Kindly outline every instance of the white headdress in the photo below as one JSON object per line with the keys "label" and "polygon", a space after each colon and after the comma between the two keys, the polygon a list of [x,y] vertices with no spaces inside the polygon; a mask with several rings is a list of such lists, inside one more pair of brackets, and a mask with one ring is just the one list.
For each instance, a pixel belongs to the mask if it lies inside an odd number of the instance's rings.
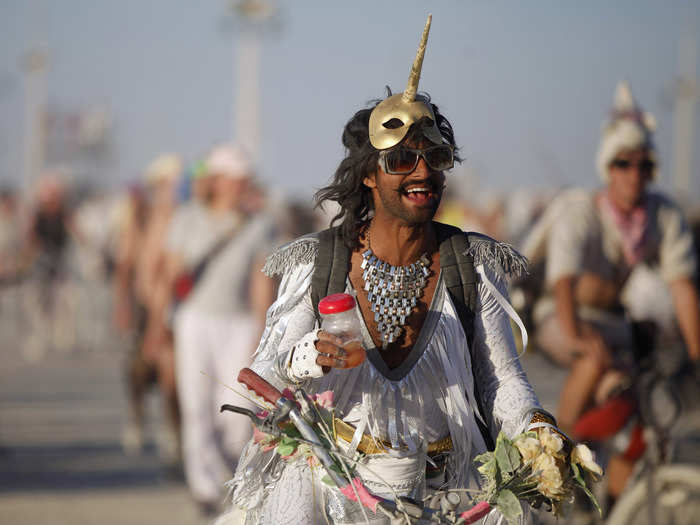
{"label": "white headdress", "polygon": [[[644,148],[650,150],[650,154],[654,155],[655,146],[653,140],[653,133],[656,127],[656,121],[651,114],[643,111],[636,101],[627,82],[621,80],[616,89],[614,103],[610,116],[604,125],[601,140],[596,159],[596,166],[600,178],[607,183],[609,164],[621,150],[629,150]],[[656,169],[652,176],[656,178]]]}

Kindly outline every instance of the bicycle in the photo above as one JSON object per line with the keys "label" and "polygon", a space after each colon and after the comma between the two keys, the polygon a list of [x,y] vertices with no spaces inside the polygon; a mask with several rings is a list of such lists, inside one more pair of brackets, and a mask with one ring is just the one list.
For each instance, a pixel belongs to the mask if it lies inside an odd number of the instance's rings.
{"label": "bicycle", "polygon": [[413,524],[425,521],[436,524],[465,525],[476,522],[488,514],[493,509],[489,503],[483,501],[460,513],[457,508],[461,501],[460,490],[444,491],[430,497],[431,508],[426,505],[427,501],[420,502],[400,496],[393,500],[374,495],[368,491],[357,477],[352,477],[346,462],[341,454],[327,445],[313,426],[319,422],[319,414],[314,411],[311,400],[304,390],[300,388],[295,391],[293,401],[249,368],[243,368],[238,376],[238,381],[276,408],[264,416],[246,408],[226,404],[221,406],[221,411],[230,411],[248,416],[257,429],[267,434],[280,435],[280,426],[291,421],[301,435],[300,442],[310,445],[315,455],[336,487],[350,500],[360,502],[377,514],[381,512],[395,523]]}
{"label": "bicycle", "polygon": [[689,525],[700,522],[700,467],[691,463],[674,463],[673,447],[677,444],[671,433],[681,414],[679,387],[682,380],[688,378],[687,369],[678,363],[669,363],[667,355],[662,362],[660,352],[651,352],[649,348],[638,356],[638,365],[631,375],[626,389],[603,405],[584,414],[574,430],[581,439],[599,443],[630,460],[637,460],[635,469],[622,495],[611,509],[606,521],[607,525],[664,525],[668,524]]}

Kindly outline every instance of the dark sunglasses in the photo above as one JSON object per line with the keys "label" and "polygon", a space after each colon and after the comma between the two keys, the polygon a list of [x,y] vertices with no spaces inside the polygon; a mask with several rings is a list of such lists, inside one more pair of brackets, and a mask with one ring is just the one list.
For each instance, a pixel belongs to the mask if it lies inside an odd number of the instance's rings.
{"label": "dark sunglasses", "polygon": [[454,166],[454,160],[453,147],[447,144],[443,144],[421,149],[412,149],[404,147],[400,147],[386,151],[381,151],[379,157],[379,164],[383,171],[389,174],[399,174],[403,175],[412,173],[416,168],[419,162],[422,157],[430,169],[437,171],[451,170]]}
{"label": "dark sunglasses", "polygon": [[654,170],[656,165],[654,161],[647,159],[642,160],[636,163],[626,159],[615,159],[611,161],[610,166],[617,169],[622,170],[627,170],[631,169],[634,164],[640,172],[646,173],[650,173]]}

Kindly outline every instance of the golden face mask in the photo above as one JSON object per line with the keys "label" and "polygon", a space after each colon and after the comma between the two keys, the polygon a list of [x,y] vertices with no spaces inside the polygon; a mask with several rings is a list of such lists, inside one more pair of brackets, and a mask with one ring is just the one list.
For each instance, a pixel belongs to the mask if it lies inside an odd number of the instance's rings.
{"label": "golden face mask", "polygon": [[384,150],[399,144],[407,134],[411,125],[425,117],[429,119],[432,124],[427,124],[423,129],[423,135],[434,144],[440,144],[444,141],[436,124],[435,116],[429,103],[425,97],[417,95],[417,91],[432,18],[433,15],[429,15],[423,32],[417,54],[411,69],[407,87],[403,93],[390,96],[377,105],[370,115],[369,124],[369,139],[373,147],[378,150]]}

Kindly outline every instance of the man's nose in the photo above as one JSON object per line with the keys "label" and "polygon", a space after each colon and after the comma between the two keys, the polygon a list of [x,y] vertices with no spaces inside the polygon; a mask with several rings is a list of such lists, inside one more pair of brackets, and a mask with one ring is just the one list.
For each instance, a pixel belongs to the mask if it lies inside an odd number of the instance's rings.
{"label": "man's nose", "polygon": [[423,175],[427,177],[433,175],[438,175],[444,172],[430,168],[423,157],[421,156],[415,169],[413,174]]}
{"label": "man's nose", "polygon": [[422,155],[419,159],[418,163],[415,170],[414,169],[414,173],[428,175],[432,172],[431,171]]}
{"label": "man's nose", "polygon": [[638,183],[643,183],[646,179],[648,174],[647,174],[646,170],[641,167],[639,163],[633,163],[630,167],[630,174],[634,181]]}

